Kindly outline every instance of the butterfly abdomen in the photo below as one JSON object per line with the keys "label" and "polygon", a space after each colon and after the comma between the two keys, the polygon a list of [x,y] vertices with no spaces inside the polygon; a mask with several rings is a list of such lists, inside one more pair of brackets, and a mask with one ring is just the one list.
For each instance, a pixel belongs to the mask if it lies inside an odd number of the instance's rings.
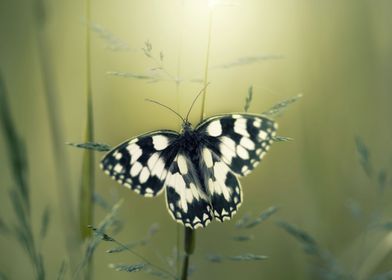
{"label": "butterfly abdomen", "polygon": [[[201,141],[201,137],[196,131],[190,130],[185,130],[179,139],[180,148],[193,165],[194,166],[201,166],[202,161],[201,154],[201,147],[202,143]],[[195,170],[203,192],[206,193],[205,179],[204,181],[205,174],[202,174],[202,169],[198,168]]]}

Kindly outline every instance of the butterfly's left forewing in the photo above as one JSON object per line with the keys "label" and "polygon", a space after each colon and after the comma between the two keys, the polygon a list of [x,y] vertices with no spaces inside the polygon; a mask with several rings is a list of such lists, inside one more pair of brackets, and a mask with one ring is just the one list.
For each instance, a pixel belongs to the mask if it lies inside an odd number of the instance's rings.
{"label": "butterfly's left forewing", "polygon": [[101,161],[101,168],[111,177],[119,183],[127,187],[144,196],[150,197],[155,196],[161,192],[163,188],[169,166],[177,152],[172,144],[180,136],[177,132],[166,130],[161,130],[148,133],[129,140],[116,147],[107,153]]}

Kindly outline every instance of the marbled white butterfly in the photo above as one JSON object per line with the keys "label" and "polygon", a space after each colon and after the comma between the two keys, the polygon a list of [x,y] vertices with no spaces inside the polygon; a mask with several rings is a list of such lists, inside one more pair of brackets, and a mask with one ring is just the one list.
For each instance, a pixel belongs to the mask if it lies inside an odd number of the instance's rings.
{"label": "marbled white butterfly", "polygon": [[189,111],[185,119],[180,116],[183,121],[181,132],[166,130],[160,130],[147,133],[128,140],[108,152],[101,161],[101,168],[110,176],[119,183],[146,197],[154,197],[166,189],[166,205],[173,219],[193,229],[207,226],[213,218],[220,221],[229,220],[237,211],[242,201],[242,189],[238,178],[249,174],[258,164],[268,150],[273,141],[277,125],[274,121],[262,115],[243,113],[218,115],[205,119],[193,129],[188,120]]}

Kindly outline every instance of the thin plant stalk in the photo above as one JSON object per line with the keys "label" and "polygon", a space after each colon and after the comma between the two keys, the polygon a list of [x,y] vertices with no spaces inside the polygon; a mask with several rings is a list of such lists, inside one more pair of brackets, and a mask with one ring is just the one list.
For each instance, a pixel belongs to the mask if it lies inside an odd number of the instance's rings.
{"label": "thin plant stalk", "polygon": [[212,8],[209,12],[208,32],[207,47],[205,64],[204,75],[204,90],[202,96],[202,106],[201,110],[200,121],[204,120],[205,114],[205,108],[206,98],[208,79],[209,60],[210,54],[211,39],[212,29],[213,16],[213,12]]}
{"label": "thin plant stalk", "polygon": [[[95,181],[94,180],[94,172],[95,168],[94,163],[94,151],[87,149],[85,149],[83,153],[81,181],[80,196],[80,230],[82,239],[85,239],[91,236],[91,231],[86,226],[93,224],[93,197]],[[93,101],[91,83],[91,65],[90,42],[90,29],[88,23],[86,27],[86,86],[85,90],[86,96],[86,123],[84,139],[85,144],[94,142],[94,133],[93,110]],[[86,20],[90,22],[90,0],[86,0]]]}
{"label": "thin plant stalk", "polygon": [[[184,232],[184,251],[185,255],[183,261],[181,280],[188,280],[188,273],[190,257],[194,252],[196,244],[196,234],[194,230],[187,227],[185,227]],[[209,63],[210,51],[211,41],[212,27],[213,11],[212,8],[209,12],[208,32],[207,47],[206,58],[205,62],[204,81],[204,88],[202,96],[202,105],[200,117],[200,123],[204,119],[205,113],[205,109],[206,97],[208,81],[208,73]]]}
{"label": "thin plant stalk", "polygon": [[[93,198],[95,186],[95,176],[94,178],[95,162],[94,151],[85,149],[83,153],[82,166],[81,183],[80,187],[79,214],[80,231],[82,240],[91,237],[91,230],[89,230],[87,226],[93,224],[94,214],[94,207]],[[85,90],[86,98],[86,123],[84,139],[85,144],[94,142],[93,102],[91,81],[91,55],[90,32],[90,23],[91,19],[90,12],[90,0],[85,0],[86,18],[87,23],[85,31],[86,41],[86,86]],[[93,258],[90,258],[85,271],[85,279],[93,279]]]}
{"label": "thin plant stalk", "polygon": [[184,250],[185,254],[183,262],[182,273],[181,280],[187,280],[188,278],[189,263],[190,257],[194,252],[196,239],[195,238],[195,232],[192,228],[185,227],[184,240]]}
{"label": "thin plant stalk", "polygon": [[68,158],[65,150],[63,130],[63,123],[61,117],[61,111],[57,97],[58,93],[56,87],[54,69],[51,59],[52,55],[51,49],[49,46],[45,32],[45,28],[47,21],[46,9],[42,0],[36,0],[34,4],[36,24],[36,34],[37,48],[43,82],[43,92],[48,112],[48,118],[53,150],[59,207],[61,215],[66,244],[70,261],[71,269],[76,267],[80,256],[79,253],[80,237],[76,229],[78,224],[74,210],[74,201],[71,194],[70,189],[71,184],[70,179]]}
{"label": "thin plant stalk", "polygon": [[[178,52],[177,56],[176,83],[177,108],[177,111],[180,112],[181,97],[180,92],[180,82],[181,84],[180,77],[181,68],[182,48],[182,44],[184,28],[184,22],[185,4],[184,0],[182,0],[181,3],[181,8],[179,24],[180,30],[178,36]],[[180,239],[181,225],[177,223],[176,227],[177,233],[176,232],[177,238],[176,263],[176,275],[179,275],[180,271],[180,257],[181,259],[180,252]]]}

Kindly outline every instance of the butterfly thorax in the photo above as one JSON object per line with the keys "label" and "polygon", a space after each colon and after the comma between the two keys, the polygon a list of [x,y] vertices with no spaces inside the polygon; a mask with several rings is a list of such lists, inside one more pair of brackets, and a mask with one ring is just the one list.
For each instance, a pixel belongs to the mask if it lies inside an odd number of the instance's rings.
{"label": "butterfly thorax", "polygon": [[182,132],[180,137],[179,146],[180,144],[180,149],[186,153],[192,161],[192,162],[197,163],[199,159],[199,150],[200,142],[201,138],[199,133],[198,133],[191,127],[190,123],[184,123]]}

